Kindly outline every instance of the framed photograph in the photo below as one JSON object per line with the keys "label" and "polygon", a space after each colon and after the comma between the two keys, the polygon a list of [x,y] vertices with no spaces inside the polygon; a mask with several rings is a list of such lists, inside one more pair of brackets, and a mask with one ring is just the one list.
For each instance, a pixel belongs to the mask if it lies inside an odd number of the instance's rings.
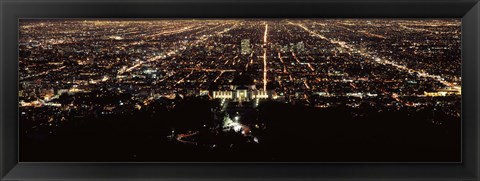
{"label": "framed photograph", "polygon": [[0,43],[0,111],[1,135],[0,180],[80,180],[87,179],[110,180],[166,180],[303,180],[463,180],[474,181],[479,179],[479,85],[480,3],[476,0],[409,0],[337,1],[225,0],[175,1],[149,0],[137,2],[132,0],[62,0],[19,1],[2,0],[0,6],[1,32]]}

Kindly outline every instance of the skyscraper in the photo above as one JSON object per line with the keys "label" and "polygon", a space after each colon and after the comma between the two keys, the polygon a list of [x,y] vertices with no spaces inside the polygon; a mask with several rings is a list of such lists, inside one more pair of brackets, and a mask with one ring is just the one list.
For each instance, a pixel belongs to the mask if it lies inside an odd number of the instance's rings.
{"label": "skyscraper", "polygon": [[250,54],[252,50],[250,44],[250,39],[242,39],[241,44],[241,54],[246,55],[246,54]]}

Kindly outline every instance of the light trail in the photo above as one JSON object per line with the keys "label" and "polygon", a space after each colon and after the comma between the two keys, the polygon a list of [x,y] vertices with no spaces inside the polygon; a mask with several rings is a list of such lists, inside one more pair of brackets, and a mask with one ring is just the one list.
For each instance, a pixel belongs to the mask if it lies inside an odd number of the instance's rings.
{"label": "light trail", "polygon": [[176,138],[177,141],[187,144],[192,144],[197,145],[197,143],[195,142],[183,140],[185,138],[187,138],[195,135],[199,133],[199,131],[196,131],[191,133],[185,134],[178,134]]}
{"label": "light trail", "polygon": [[267,46],[266,48],[267,44],[268,28],[268,24],[265,24],[264,41],[264,48],[263,61],[264,65],[263,76],[263,83],[264,81],[263,89],[266,90],[267,82]]}

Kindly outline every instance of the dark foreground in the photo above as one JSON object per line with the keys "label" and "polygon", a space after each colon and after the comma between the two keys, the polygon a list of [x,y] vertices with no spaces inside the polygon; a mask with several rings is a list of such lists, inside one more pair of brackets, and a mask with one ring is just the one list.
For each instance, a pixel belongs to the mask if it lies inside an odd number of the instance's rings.
{"label": "dark foreground", "polygon": [[[251,128],[251,133],[259,139],[258,144],[235,132],[219,133],[214,128],[217,123],[210,110],[215,104],[207,100],[189,100],[179,104],[174,110],[163,109],[161,101],[154,110],[141,110],[128,114],[83,117],[66,123],[53,134],[44,133],[40,130],[20,135],[20,161],[33,162],[455,162],[460,161],[461,153],[460,120],[441,113],[432,107],[421,110],[409,110],[408,108],[379,112],[372,107],[363,105],[358,108],[340,107],[319,109],[314,107],[298,106],[274,102],[263,102],[258,108],[258,118],[249,124],[258,124],[265,125],[260,129]],[[186,144],[171,138],[173,127],[178,132],[200,132],[188,140],[199,142],[199,144]],[[20,124],[21,130],[31,124],[25,121]],[[211,132],[217,132],[214,136]]]}

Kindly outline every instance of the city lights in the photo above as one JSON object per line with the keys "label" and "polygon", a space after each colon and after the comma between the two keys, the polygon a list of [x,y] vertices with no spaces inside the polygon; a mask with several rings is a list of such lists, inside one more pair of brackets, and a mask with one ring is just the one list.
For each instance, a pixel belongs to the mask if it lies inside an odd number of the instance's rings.
{"label": "city lights", "polygon": [[[21,19],[19,23],[19,112],[22,146],[39,153],[24,152],[31,159],[52,158],[92,144],[96,149],[82,151],[94,158],[96,154],[111,158],[143,159],[149,156],[161,161],[180,157],[186,160],[204,160],[217,155],[241,150],[263,156],[268,161],[295,160],[294,156],[304,159],[309,157],[330,161],[329,154],[367,155],[380,159],[379,148],[398,151],[392,155],[405,153],[392,143],[416,145],[421,153],[447,154],[455,151],[460,130],[462,85],[461,68],[461,20],[457,19],[151,19],[144,20],[102,19]],[[235,156],[211,160],[244,159],[235,152]],[[347,152],[361,146],[364,152],[353,154]],[[66,161],[76,160],[74,155],[63,155]],[[147,149],[139,151],[124,145]]]}

